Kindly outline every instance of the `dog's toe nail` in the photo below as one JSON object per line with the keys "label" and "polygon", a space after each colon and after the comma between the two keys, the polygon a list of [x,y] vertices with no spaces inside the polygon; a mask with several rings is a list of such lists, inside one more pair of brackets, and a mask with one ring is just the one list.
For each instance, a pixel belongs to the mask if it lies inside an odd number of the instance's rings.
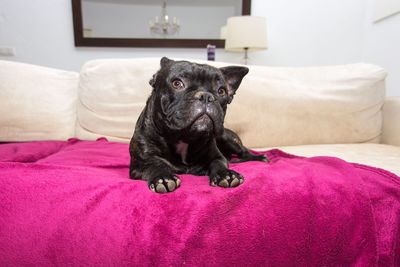
{"label": "dog's toe nail", "polygon": [[155,189],[155,188],[154,184],[151,184],[150,186],[150,190],[154,192],[156,192]]}
{"label": "dog's toe nail", "polygon": [[176,187],[180,187],[181,181],[180,179],[176,177]]}
{"label": "dog's toe nail", "polygon": [[239,181],[241,185],[244,181],[244,179],[242,178],[240,179],[239,180]]}
{"label": "dog's toe nail", "polygon": [[173,180],[169,180],[166,182],[167,184],[168,189],[170,192],[175,190],[176,188],[176,184]]}
{"label": "dog's toe nail", "polygon": [[227,180],[225,179],[224,179],[220,181],[218,185],[222,187],[226,187],[224,188],[229,187],[229,184]]}
{"label": "dog's toe nail", "polygon": [[166,187],[162,184],[158,184],[155,189],[157,191],[155,192],[162,193],[166,193],[167,191]]}
{"label": "dog's toe nail", "polygon": [[238,178],[237,180],[236,176],[232,181],[231,183],[231,187],[237,187],[235,186],[239,185],[240,182]]}

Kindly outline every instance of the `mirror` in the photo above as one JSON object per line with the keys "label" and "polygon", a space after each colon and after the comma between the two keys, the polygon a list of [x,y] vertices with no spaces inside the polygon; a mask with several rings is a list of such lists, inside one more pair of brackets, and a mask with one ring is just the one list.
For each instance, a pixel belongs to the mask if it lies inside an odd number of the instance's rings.
{"label": "mirror", "polygon": [[221,29],[226,23],[227,18],[233,16],[250,15],[251,0],[163,0],[72,0],[75,46],[135,47],[200,47],[204,48],[209,44],[224,48],[224,41],[221,37]]}

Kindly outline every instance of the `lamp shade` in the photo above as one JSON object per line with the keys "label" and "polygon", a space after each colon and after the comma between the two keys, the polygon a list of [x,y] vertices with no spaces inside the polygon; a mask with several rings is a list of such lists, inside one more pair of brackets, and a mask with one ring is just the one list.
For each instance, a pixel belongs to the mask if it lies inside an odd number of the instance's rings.
{"label": "lamp shade", "polygon": [[242,51],[246,48],[249,50],[260,50],[267,49],[267,33],[266,20],[264,17],[246,16],[237,16],[228,18],[227,23],[227,29],[225,45],[225,49],[229,51]]}

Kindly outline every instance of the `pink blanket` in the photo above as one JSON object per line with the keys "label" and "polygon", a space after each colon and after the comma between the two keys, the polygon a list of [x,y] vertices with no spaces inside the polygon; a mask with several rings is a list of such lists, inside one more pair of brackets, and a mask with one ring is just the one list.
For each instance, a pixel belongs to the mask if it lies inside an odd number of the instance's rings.
{"label": "pink blanket", "polygon": [[255,162],[232,164],[231,168],[243,174],[245,178],[244,184],[238,188],[228,189],[210,187],[206,176],[181,175],[182,187],[174,193],[161,195],[150,192],[145,182],[128,179],[129,154],[127,145],[103,140],[87,141],[11,143],[0,145],[0,266],[367,266],[400,266],[400,178],[386,171],[352,163],[330,157],[302,158],[276,150],[264,152],[272,159],[271,163]]}

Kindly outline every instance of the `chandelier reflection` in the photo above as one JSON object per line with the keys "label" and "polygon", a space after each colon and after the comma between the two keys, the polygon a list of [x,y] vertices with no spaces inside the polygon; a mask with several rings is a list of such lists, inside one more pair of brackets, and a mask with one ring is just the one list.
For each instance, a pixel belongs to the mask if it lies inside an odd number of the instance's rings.
{"label": "chandelier reflection", "polygon": [[161,35],[165,36],[169,35],[173,35],[175,34],[179,31],[180,25],[179,21],[176,17],[170,18],[167,13],[166,2],[167,1],[163,1],[161,13],[161,16],[156,16],[154,21],[150,21],[150,29],[152,33]]}

